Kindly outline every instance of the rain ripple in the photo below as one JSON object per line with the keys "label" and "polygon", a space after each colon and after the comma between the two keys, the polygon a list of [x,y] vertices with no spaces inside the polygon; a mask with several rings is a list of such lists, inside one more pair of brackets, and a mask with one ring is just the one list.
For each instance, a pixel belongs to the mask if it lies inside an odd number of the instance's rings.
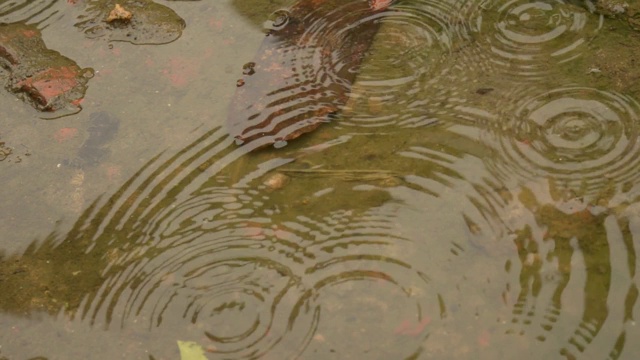
{"label": "rain ripple", "polygon": [[8,23],[19,22],[37,23],[41,24],[40,28],[45,27],[49,22],[60,20],[68,9],[68,4],[56,0],[36,1],[31,1],[24,0],[20,1],[0,1],[0,22]]}
{"label": "rain ripple", "polygon": [[519,81],[540,79],[549,73],[555,65],[571,61],[580,56],[584,47],[602,26],[603,16],[590,14],[586,8],[562,0],[549,0],[535,1],[513,0],[505,3],[499,2],[492,4],[479,4],[469,7],[471,13],[466,16],[472,33],[477,33],[478,40],[492,62],[499,71],[509,74]]}
{"label": "rain ripple", "polygon": [[566,87],[522,99],[511,117],[504,120],[496,139],[485,139],[498,144],[500,156],[492,165],[498,177],[505,181],[516,173],[520,179],[550,178],[578,193],[593,193],[602,190],[609,184],[631,184],[637,180],[640,163],[638,137],[639,129],[638,125],[640,105],[630,97],[616,93],[581,87]]}
{"label": "rain ripple", "polygon": [[[86,296],[80,308],[81,317],[95,324],[115,324],[124,327],[146,319],[149,329],[180,326],[204,337],[199,341],[211,352],[226,358],[258,358],[270,353],[285,359],[311,350],[330,351],[326,346],[345,343],[330,337],[353,336],[354,327],[369,325],[371,321],[389,324],[363,335],[370,345],[381,351],[409,333],[401,357],[412,356],[428,334],[424,329],[439,305],[437,294],[427,292],[429,277],[412,265],[406,255],[414,253],[416,244],[397,227],[397,205],[388,204],[389,195],[383,188],[362,184],[340,190],[329,186],[332,180],[291,181],[287,186],[288,196],[269,185],[273,171],[292,162],[285,158],[247,158],[245,152],[252,149],[231,147],[231,139],[213,131],[164,163],[153,162],[108,201],[92,221],[97,226],[87,226],[85,217],[77,225],[83,236],[95,238],[93,251],[106,251],[107,267],[102,271],[100,288]],[[299,191],[313,197],[292,203],[284,200]],[[345,353],[363,350],[351,347],[340,350]],[[306,206],[317,198],[318,206]],[[243,173],[233,172],[240,165]],[[346,204],[336,198],[350,199]]]}
{"label": "rain ripple", "polygon": [[348,117],[340,124],[362,127],[376,127],[390,125],[398,125],[406,127],[415,127],[433,123],[434,119],[426,115],[422,107],[416,112],[415,103],[424,100],[423,91],[433,82],[433,78],[439,78],[438,67],[446,58],[456,41],[465,37],[463,28],[457,26],[456,9],[454,5],[447,2],[423,0],[409,3],[399,2],[381,17],[382,27],[372,45],[372,50],[364,62],[347,107]]}

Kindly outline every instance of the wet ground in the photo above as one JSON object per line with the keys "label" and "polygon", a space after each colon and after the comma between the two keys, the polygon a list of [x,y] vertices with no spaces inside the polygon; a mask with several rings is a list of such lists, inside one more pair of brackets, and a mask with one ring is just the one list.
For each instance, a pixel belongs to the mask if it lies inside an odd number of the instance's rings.
{"label": "wet ground", "polygon": [[[115,1],[2,2],[0,21],[37,28],[50,57],[55,52],[92,73],[81,103],[71,99],[78,110],[54,116],[8,86],[0,94],[0,252],[0,359],[140,359],[178,359],[186,341],[210,359],[493,359],[497,358],[632,359],[639,357],[637,254],[640,234],[639,72],[636,59],[640,44],[635,3],[538,1],[398,1],[380,12],[381,2],[361,22],[379,22],[377,31],[359,51],[331,53],[318,39],[333,39],[340,12],[328,12],[306,24],[305,48],[283,69],[265,58],[263,24],[273,27],[282,12],[271,13],[295,2],[216,1],[124,2],[134,15],[130,24],[104,22]],[[238,78],[255,87],[243,66],[252,61],[258,71],[274,71],[302,78],[343,81],[308,103],[300,93],[287,97],[313,110],[323,120],[295,139],[280,110],[269,118],[281,133],[239,145],[229,134],[230,104],[237,100]],[[347,64],[358,71],[354,84],[349,81],[329,65]],[[257,93],[278,94],[278,82],[259,87]],[[323,102],[341,105],[329,117]],[[11,76],[13,67],[4,65],[2,76]],[[150,11],[136,17],[136,6]]]}

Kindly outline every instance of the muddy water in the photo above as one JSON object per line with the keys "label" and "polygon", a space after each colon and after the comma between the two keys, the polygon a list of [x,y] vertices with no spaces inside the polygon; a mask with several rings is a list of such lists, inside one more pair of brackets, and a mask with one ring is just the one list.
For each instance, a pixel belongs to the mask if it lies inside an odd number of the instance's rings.
{"label": "muddy water", "polygon": [[224,124],[243,64],[253,60],[263,38],[259,25],[281,4],[265,6],[239,1],[165,3],[187,24],[177,40],[167,43],[167,32],[160,32],[158,46],[109,41],[109,35],[85,34],[76,17],[94,13],[96,5],[84,10],[81,2],[42,3],[5,10],[2,20],[40,23],[46,45],[95,72],[79,114],[43,121],[37,111],[6,93],[0,95],[2,155],[1,167],[0,246],[4,253],[0,265],[0,358],[179,359],[178,341],[195,342],[209,359],[355,359],[636,358],[638,354],[636,254],[640,229],[638,140],[640,96],[633,60],[640,38],[623,19],[606,18],[584,7],[562,2],[398,1],[388,11],[367,20],[383,22],[365,57],[347,103],[336,119],[278,149],[235,145]]}

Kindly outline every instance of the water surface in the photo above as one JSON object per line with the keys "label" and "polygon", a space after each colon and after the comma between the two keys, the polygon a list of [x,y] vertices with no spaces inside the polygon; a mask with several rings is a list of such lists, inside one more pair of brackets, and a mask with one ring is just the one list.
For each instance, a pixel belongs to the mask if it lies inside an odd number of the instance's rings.
{"label": "water surface", "polygon": [[[388,10],[362,20],[380,22],[380,28],[365,54],[347,101],[327,123],[277,149],[257,141],[238,146],[224,123],[245,63],[253,61],[264,37],[262,26],[273,11],[288,5],[235,0],[216,2],[163,2],[187,24],[175,41],[153,45],[116,41],[101,33],[86,33],[78,21],[95,10],[78,2],[3,2],[2,21],[38,23],[47,46],[96,71],[79,114],[44,121],[37,111],[5,92],[0,95],[1,149],[0,260],[0,358],[179,359],[178,341],[195,342],[209,359],[444,359],[547,358],[630,359],[638,357],[636,253],[640,234],[639,173],[639,90],[621,74],[633,74],[632,61],[639,37],[622,21],[606,18],[584,6],[558,1],[398,1]],[[327,73],[312,60],[304,71]],[[318,28],[330,20],[318,18]]]}

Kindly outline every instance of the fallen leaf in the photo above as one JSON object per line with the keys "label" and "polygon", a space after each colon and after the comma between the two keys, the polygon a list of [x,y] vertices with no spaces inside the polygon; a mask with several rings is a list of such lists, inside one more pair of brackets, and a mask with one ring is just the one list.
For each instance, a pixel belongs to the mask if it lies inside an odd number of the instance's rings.
{"label": "fallen leaf", "polygon": [[180,350],[180,360],[207,360],[204,354],[204,349],[200,345],[195,342],[189,341],[182,341],[178,340],[177,343]]}

